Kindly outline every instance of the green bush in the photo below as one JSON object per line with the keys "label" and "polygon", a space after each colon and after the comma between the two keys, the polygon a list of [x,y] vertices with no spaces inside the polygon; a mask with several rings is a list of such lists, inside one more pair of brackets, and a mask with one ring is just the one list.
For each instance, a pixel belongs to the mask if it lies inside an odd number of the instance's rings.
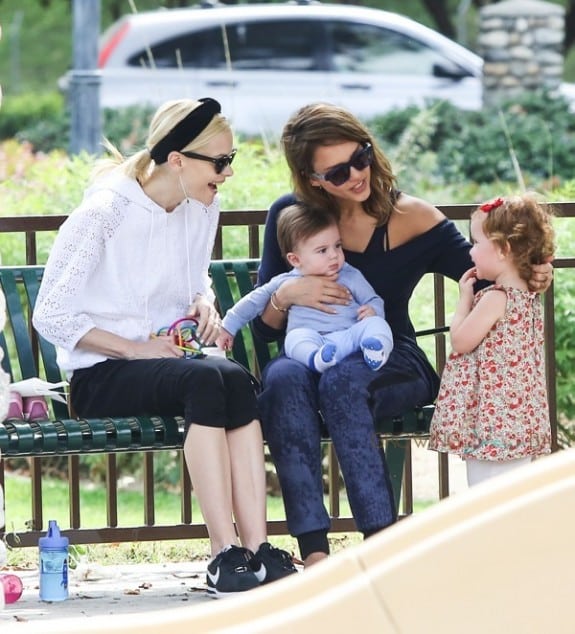
{"label": "green bush", "polygon": [[[413,106],[391,111],[368,122],[392,160],[395,168],[402,173],[402,181],[420,187],[458,185],[463,182],[472,183],[539,182],[550,178],[569,179],[575,172],[575,120],[566,100],[535,91],[496,107],[485,108],[480,111],[463,111],[446,102],[429,102],[424,109]],[[6,97],[2,105],[0,120],[0,140],[14,138],[31,143],[36,151],[49,152],[56,149],[68,150],[70,119],[63,96],[57,93]],[[102,113],[102,134],[126,154],[143,146],[149,121],[153,111],[150,107],[131,106],[126,108],[104,109]]]}
{"label": "green bush", "polygon": [[[21,142],[31,143],[35,151],[47,153],[56,150],[68,151],[70,143],[70,114],[63,96],[58,93],[49,93],[4,97],[0,111],[0,141],[14,138]],[[134,106],[118,109],[102,109],[102,134],[121,149],[126,152],[143,147],[150,118],[154,109],[148,106]]]}
{"label": "green bush", "polygon": [[572,344],[573,333],[575,329],[575,272],[571,269],[555,271],[555,346],[556,368],[556,382],[558,409],[562,423],[560,430],[564,436],[560,439],[563,445],[575,442],[575,427],[566,422],[575,420],[575,395],[572,384],[573,380],[573,369],[575,365],[575,349]]}
{"label": "green bush", "polygon": [[65,111],[56,116],[50,119],[44,119],[37,121],[33,124],[19,131],[15,136],[18,141],[30,143],[36,152],[48,153],[54,150],[67,150],[69,142],[70,119]]}
{"label": "green bush", "polygon": [[[480,183],[515,182],[537,183],[550,178],[569,179],[575,172],[575,120],[566,100],[560,97],[552,98],[546,93],[534,92],[504,103],[499,107],[487,107],[480,111],[463,111],[446,102],[431,103],[425,108],[434,114],[426,119],[429,126],[423,135],[425,145],[415,137],[411,159],[406,167],[417,178],[419,152],[434,153],[433,174],[427,175],[437,182],[447,185],[468,182]],[[370,124],[392,157],[396,145],[400,144],[411,126],[421,127],[421,109],[412,107],[375,118]]]}
{"label": "green bush", "polygon": [[65,105],[63,96],[57,92],[43,94],[31,93],[15,96],[7,96],[3,99],[0,111],[0,140],[15,138],[21,132],[42,122],[50,123],[62,120],[65,116]]}
{"label": "green bush", "polygon": [[149,106],[130,106],[130,107],[114,109],[105,108],[103,111],[102,130],[105,137],[123,152],[127,153],[135,149],[139,149],[144,146],[151,117],[155,109]]}

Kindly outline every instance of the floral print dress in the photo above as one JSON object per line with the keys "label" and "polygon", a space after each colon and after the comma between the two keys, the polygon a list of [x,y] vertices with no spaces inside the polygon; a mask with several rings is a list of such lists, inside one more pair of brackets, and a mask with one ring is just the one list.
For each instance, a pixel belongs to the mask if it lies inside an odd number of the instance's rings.
{"label": "floral print dress", "polygon": [[540,296],[535,293],[518,289],[493,285],[476,294],[473,307],[485,293],[495,290],[504,291],[507,296],[505,316],[497,322],[476,349],[468,353],[450,355],[443,372],[430,432],[430,449],[482,460],[507,461],[548,453],[552,450],[545,373],[543,315]]}

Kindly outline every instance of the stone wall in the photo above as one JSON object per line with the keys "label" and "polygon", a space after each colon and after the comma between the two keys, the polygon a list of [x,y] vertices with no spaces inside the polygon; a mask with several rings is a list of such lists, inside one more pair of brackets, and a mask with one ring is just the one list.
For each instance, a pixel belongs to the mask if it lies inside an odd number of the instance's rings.
{"label": "stone wall", "polygon": [[565,23],[565,12],[562,6],[538,0],[506,0],[506,1],[483,7],[480,11],[480,30],[478,42],[479,54],[484,58],[483,92],[483,104],[493,104],[518,95],[526,91],[544,88],[553,93],[557,91],[562,80],[563,70],[563,46]]}

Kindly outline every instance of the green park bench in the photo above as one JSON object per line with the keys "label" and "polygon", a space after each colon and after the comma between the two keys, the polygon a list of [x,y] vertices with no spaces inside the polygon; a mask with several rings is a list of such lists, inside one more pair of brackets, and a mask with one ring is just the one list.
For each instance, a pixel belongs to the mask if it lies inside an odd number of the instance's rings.
{"label": "green park bench", "polygon": [[[145,452],[149,467],[144,471],[144,486],[148,494],[153,488],[153,453],[162,450],[181,450],[183,442],[183,420],[176,417],[138,416],[123,418],[84,419],[71,417],[65,404],[52,400],[52,419],[30,422],[9,419],[0,424],[0,450],[4,459],[31,457],[31,488],[32,517],[29,530],[22,532],[6,532],[6,540],[12,545],[35,546],[44,526],[42,503],[42,476],[41,459],[56,456],[69,456],[70,503],[69,508],[71,529],[68,533],[74,543],[89,543],[168,538],[184,538],[207,536],[204,525],[192,523],[191,508],[186,500],[189,485],[183,469],[182,523],[172,527],[156,525],[154,521],[153,496],[146,494],[146,507],[144,527],[118,527],[115,455],[121,452]],[[56,362],[56,351],[53,345],[37,334],[30,325],[30,315],[37,296],[43,272],[42,265],[0,267],[0,282],[6,298],[7,324],[0,340],[4,353],[4,368],[14,377],[27,378],[40,376],[50,382],[62,381],[62,376]],[[407,412],[402,416],[376,421],[377,433],[387,442],[386,448],[396,499],[400,500],[406,450],[411,438],[426,438],[434,406],[427,406]],[[107,453],[110,458],[107,470],[108,525],[99,529],[82,528],[81,522],[78,459],[82,454]],[[223,315],[232,304],[252,289],[258,265],[258,259],[239,260],[213,260],[210,271],[220,310]],[[232,353],[234,359],[241,363],[257,376],[277,351],[275,344],[267,344],[252,335],[247,326],[236,336]],[[352,518],[338,517],[339,482],[336,460],[330,445],[330,495],[334,530],[354,530]],[[270,522],[269,533],[286,533],[285,522]],[[4,474],[0,471],[1,482]]]}

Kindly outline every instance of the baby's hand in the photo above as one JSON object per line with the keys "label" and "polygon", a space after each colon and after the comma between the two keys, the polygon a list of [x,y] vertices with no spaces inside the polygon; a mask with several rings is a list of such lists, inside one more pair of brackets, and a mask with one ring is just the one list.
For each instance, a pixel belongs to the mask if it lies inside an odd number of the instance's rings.
{"label": "baby's hand", "polygon": [[222,328],[219,335],[216,340],[216,345],[221,349],[225,351],[231,351],[233,344],[234,340],[234,336],[229,333],[229,332]]}
{"label": "baby's hand", "polygon": [[373,307],[369,305],[363,305],[359,307],[357,314],[358,321],[360,321],[367,317],[376,315],[376,313]]}

